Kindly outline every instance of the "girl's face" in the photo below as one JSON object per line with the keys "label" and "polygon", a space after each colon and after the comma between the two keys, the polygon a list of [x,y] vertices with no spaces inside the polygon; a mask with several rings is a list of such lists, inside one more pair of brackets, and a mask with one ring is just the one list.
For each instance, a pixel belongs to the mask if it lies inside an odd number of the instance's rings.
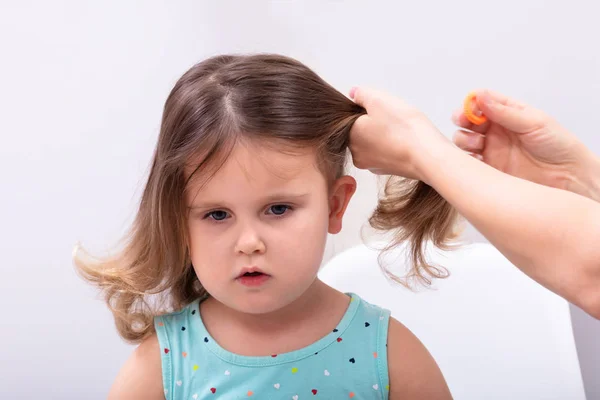
{"label": "girl's face", "polygon": [[354,179],[348,176],[338,179],[331,187],[317,165],[316,153],[313,149],[299,150],[292,155],[257,143],[239,143],[225,163],[211,179],[201,187],[191,186],[186,195],[187,206],[191,208],[188,220],[189,246],[193,266],[201,283],[212,297],[229,307],[241,312],[257,314],[275,311],[297,300],[314,282],[322,260],[328,232],[334,234],[340,232],[343,214],[356,186]]}

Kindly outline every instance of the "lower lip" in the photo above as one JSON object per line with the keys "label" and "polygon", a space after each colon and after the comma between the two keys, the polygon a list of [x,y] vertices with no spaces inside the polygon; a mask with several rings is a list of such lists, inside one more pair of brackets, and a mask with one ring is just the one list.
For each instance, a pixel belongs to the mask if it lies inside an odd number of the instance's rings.
{"label": "lower lip", "polygon": [[260,274],[262,275],[252,276],[242,276],[237,278],[237,279],[242,285],[250,287],[255,287],[259,286],[263,284],[268,280],[270,279],[270,276],[265,274]]}

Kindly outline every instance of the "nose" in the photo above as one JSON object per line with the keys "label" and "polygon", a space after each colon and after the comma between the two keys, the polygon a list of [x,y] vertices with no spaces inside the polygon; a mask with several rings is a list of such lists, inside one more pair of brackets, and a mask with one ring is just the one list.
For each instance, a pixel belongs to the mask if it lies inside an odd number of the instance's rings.
{"label": "nose", "polygon": [[266,251],[266,246],[264,242],[261,238],[257,231],[250,226],[245,226],[242,230],[237,241],[235,250],[237,254],[238,253],[248,255],[258,254],[262,254]]}

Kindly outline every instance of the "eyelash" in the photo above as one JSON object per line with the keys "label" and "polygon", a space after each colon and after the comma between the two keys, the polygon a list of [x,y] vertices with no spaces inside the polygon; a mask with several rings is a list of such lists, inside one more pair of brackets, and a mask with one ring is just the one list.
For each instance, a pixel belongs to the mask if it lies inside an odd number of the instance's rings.
{"label": "eyelash", "polygon": [[[229,212],[222,210],[214,210],[205,214],[202,219],[212,219],[212,222],[217,223],[222,223],[229,218]],[[271,210],[275,207],[285,207],[285,211],[281,214],[271,214],[276,218],[281,218],[293,210],[293,206],[286,204],[275,204],[268,207],[267,210]],[[219,213],[218,212],[226,214],[226,217],[222,219],[216,219],[213,217],[215,213]]]}

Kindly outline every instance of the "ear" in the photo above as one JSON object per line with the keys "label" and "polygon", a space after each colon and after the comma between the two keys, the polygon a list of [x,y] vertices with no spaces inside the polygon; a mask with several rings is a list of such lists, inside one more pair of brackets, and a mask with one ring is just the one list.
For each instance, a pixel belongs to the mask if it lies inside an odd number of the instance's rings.
{"label": "ear", "polygon": [[328,232],[331,234],[336,234],[340,232],[342,228],[342,220],[347,207],[352,196],[356,190],[357,184],[354,178],[350,176],[343,176],[335,181],[330,191],[329,206],[330,213],[329,214],[329,223]]}

